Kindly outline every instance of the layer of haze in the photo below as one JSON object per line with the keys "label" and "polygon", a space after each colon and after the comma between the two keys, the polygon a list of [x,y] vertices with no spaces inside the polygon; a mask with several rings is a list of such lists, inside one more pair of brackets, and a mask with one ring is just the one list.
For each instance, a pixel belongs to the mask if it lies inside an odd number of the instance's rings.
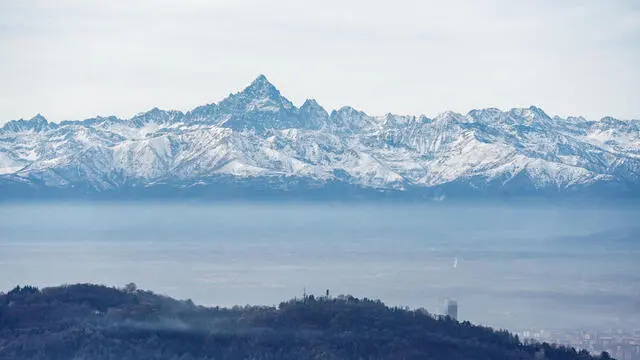
{"label": "layer of haze", "polygon": [[391,1],[339,0],[305,1],[200,0],[98,1],[74,0],[57,1],[0,1],[0,123],[17,118],[28,118],[39,112],[54,121],[112,115],[128,117],[156,106],[167,109],[189,110],[195,106],[220,100],[264,72],[297,106],[311,96],[330,109],[349,104],[371,114],[400,113],[435,115],[446,110],[465,112],[473,108],[493,106],[503,108],[537,105],[552,115],[581,115],[594,119],[607,115],[628,119],[640,117],[637,99],[640,88],[640,3],[634,0],[614,1],[489,0],[415,1],[403,0]]}
{"label": "layer of haze", "polygon": [[639,207],[592,205],[434,203],[417,204],[223,203],[59,203],[0,204],[0,291],[6,291],[21,283],[42,286],[87,282],[121,286],[131,281],[143,288],[181,298],[192,298],[196,303],[217,305],[272,304],[304,293],[323,294],[327,288],[335,294],[348,293],[362,297],[379,298],[392,305],[421,306],[440,314],[446,297],[458,299],[460,319],[511,329],[640,328],[640,246]]}

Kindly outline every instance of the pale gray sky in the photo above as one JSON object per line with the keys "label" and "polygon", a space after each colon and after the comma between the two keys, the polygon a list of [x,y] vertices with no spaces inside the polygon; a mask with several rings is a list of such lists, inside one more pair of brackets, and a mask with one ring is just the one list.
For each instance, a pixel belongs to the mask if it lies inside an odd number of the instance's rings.
{"label": "pale gray sky", "polygon": [[640,1],[634,0],[413,0],[319,0],[315,1],[199,0],[96,1],[82,0],[0,0],[0,123],[17,118],[29,118],[39,112],[52,121],[111,115],[128,117],[156,106],[165,109],[187,110],[205,103],[215,102],[240,89],[262,72],[297,106],[311,96],[328,110],[349,104],[370,114],[398,113],[435,115],[448,109],[464,113],[473,108],[495,106],[503,109],[537,104],[550,114],[581,115],[594,119],[608,114],[620,118],[640,118]]}

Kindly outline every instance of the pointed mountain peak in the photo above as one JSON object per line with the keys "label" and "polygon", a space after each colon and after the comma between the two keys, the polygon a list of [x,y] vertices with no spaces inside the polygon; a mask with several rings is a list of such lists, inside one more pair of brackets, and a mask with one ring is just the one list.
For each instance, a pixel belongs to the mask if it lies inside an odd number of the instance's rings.
{"label": "pointed mountain peak", "polygon": [[37,113],[34,117],[29,120],[29,121],[41,123],[48,123],[48,122],[44,116],[43,116],[39,113]]}
{"label": "pointed mountain peak", "polygon": [[220,102],[219,107],[224,111],[229,111],[233,113],[239,113],[247,111],[278,111],[281,109],[290,110],[294,108],[293,104],[281,95],[279,91],[274,85],[270,83],[264,75],[259,75],[252,83],[239,93],[233,94]]}
{"label": "pointed mountain peak", "polygon": [[256,77],[256,78],[252,83],[252,85],[264,85],[268,84],[271,85],[271,84],[268,80],[264,74],[261,74]]}
{"label": "pointed mountain peak", "polygon": [[303,107],[320,107],[320,106],[316,100],[314,99],[306,99],[302,106]]}
{"label": "pointed mountain peak", "polygon": [[550,119],[550,117],[540,108],[536,106],[532,105],[529,108],[529,110],[537,115],[547,119]]}
{"label": "pointed mountain peak", "polygon": [[307,99],[300,108],[301,113],[307,113],[312,112],[324,114],[324,116],[328,116],[328,114],[324,108],[314,99]]}
{"label": "pointed mountain peak", "polygon": [[328,114],[326,110],[314,99],[307,99],[299,109],[301,114],[306,114],[310,113],[319,114],[326,117]]}
{"label": "pointed mountain peak", "polygon": [[307,99],[304,103],[299,109],[298,116],[300,120],[300,126],[304,128],[311,129],[318,129],[322,127],[326,122],[329,116],[329,115],[325,109],[317,103],[317,101],[313,99]]}
{"label": "pointed mountain peak", "polygon": [[259,75],[250,85],[245,88],[240,92],[236,94],[232,94],[230,98],[236,96],[254,98],[261,98],[280,99],[281,95],[279,91],[273,84],[269,82],[265,75]]}
{"label": "pointed mountain peak", "polygon": [[6,123],[1,129],[7,131],[19,132],[24,131],[34,131],[38,132],[57,127],[56,123],[50,123],[39,113],[32,118],[28,120],[21,119],[19,120],[13,120]]}
{"label": "pointed mountain peak", "polygon": [[250,92],[260,93],[263,94],[267,94],[267,93],[280,95],[279,91],[276,88],[272,83],[270,83],[266,76],[261,74],[246,88],[243,91],[243,93]]}

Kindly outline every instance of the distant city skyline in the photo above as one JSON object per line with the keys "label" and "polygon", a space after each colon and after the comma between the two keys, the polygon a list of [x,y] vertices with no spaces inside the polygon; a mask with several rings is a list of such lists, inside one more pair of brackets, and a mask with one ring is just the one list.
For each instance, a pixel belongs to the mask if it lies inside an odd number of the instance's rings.
{"label": "distant city skyline", "polygon": [[472,109],[494,107],[505,109],[535,105],[551,115],[584,117],[595,120],[607,115],[622,119],[640,119],[637,97],[640,89],[640,3],[631,0],[609,1],[526,1],[486,0],[368,2],[363,0],[278,2],[252,0],[203,2],[194,0],[122,1],[103,2],[71,0],[56,2],[29,0],[0,4],[0,123],[41,114],[51,121],[73,120],[112,115],[127,118],[155,107],[184,111],[225,98],[231,88],[238,92],[259,74],[264,74],[298,107],[308,98],[314,98],[329,111],[347,104],[374,116],[389,113],[434,116],[448,110],[464,113]]}

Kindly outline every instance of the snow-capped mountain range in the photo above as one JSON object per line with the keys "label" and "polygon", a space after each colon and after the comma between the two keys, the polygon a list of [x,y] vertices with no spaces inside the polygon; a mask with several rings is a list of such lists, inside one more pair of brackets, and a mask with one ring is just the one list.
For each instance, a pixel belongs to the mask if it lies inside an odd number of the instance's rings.
{"label": "snow-capped mountain range", "polygon": [[640,120],[623,121],[608,117],[593,121],[578,117],[550,117],[537,107],[519,108],[503,111],[493,108],[473,110],[466,114],[446,112],[435,117],[393,115],[371,116],[348,106],[329,113],[314,100],[307,100],[299,108],[285,98],[262,74],[242,91],[219,102],[198,107],[186,113],[154,109],[127,119],[99,117],[78,121],[49,122],[40,114],[29,120],[11,120],[0,129],[0,198],[51,194],[134,194],[151,193],[158,195],[196,193],[206,196],[252,193],[349,193],[424,194],[438,197],[475,194],[640,194]]}

